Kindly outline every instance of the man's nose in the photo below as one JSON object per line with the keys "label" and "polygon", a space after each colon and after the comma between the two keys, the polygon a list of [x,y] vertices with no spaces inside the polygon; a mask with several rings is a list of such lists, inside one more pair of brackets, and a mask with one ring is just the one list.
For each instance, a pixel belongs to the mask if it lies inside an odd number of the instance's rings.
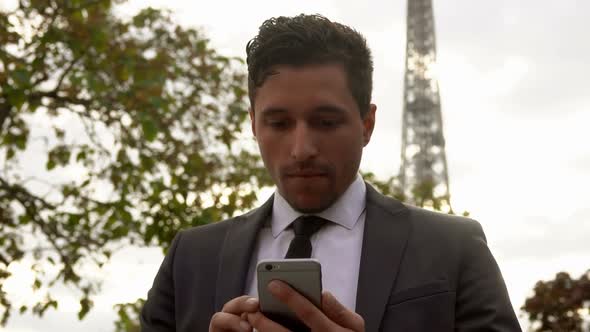
{"label": "man's nose", "polygon": [[293,141],[291,153],[291,157],[297,161],[305,161],[316,156],[318,152],[314,136],[312,130],[306,125],[298,125],[295,129],[293,133]]}

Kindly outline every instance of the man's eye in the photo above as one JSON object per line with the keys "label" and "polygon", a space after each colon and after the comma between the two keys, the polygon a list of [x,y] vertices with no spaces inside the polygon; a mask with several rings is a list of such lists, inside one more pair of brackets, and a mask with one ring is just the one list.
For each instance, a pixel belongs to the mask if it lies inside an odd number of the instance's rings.
{"label": "man's eye", "polygon": [[330,128],[337,126],[339,123],[338,121],[331,119],[322,119],[320,120],[319,121],[319,125],[323,127]]}
{"label": "man's eye", "polygon": [[270,120],[272,121],[268,121],[267,124],[268,125],[273,128],[279,129],[286,128],[288,124],[288,122],[283,120]]}

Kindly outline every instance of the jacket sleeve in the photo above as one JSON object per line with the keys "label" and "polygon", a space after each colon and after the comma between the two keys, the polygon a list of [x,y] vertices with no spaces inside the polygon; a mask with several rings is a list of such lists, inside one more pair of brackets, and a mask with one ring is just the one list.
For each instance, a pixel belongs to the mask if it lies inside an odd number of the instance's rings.
{"label": "jacket sleeve", "polygon": [[140,324],[142,332],[164,332],[176,330],[175,317],[175,285],[173,271],[176,250],[181,237],[180,231],[173,240],[168,252],[165,257],[154,280],[152,287],[148,293],[148,297],[142,309],[140,316]]}
{"label": "jacket sleeve", "polygon": [[459,276],[457,288],[456,313],[456,331],[464,332],[471,331],[484,331],[503,332],[522,331],[511,304],[505,284],[499,268],[487,245],[485,236],[480,224],[476,222],[469,222],[463,239],[462,258],[459,268]]}

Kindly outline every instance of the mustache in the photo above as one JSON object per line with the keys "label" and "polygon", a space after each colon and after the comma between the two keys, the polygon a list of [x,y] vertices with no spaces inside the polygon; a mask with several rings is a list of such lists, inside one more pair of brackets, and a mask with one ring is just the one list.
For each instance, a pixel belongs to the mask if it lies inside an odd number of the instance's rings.
{"label": "mustache", "polygon": [[281,167],[280,172],[281,175],[289,175],[303,173],[315,173],[326,174],[332,172],[332,167],[328,165],[319,163],[314,161],[305,161],[301,162],[298,162]]}

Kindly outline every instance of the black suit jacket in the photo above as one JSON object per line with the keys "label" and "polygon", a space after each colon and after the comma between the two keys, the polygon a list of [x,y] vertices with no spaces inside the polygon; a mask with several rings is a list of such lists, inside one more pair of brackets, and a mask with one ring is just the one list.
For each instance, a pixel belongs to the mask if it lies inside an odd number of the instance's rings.
{"label": "black suit jacket", "polygon": [[[486,244],[486,240],[480,225],[475,221],[465,218],[432,212],[406,205],[380,194],[367,184],[366,219],[358,282],[356,311],[365,319],[366,331],[520,331],[501,273]],[[207,331],[211,316],[232,298],[243,295],[251,256],[259,230],[272,212],[272,197],[261,207],[247,214],[223,221],[182,231],[176,236],[158,272],[140,317],[143,332],[180,331],[184,332]]]}

